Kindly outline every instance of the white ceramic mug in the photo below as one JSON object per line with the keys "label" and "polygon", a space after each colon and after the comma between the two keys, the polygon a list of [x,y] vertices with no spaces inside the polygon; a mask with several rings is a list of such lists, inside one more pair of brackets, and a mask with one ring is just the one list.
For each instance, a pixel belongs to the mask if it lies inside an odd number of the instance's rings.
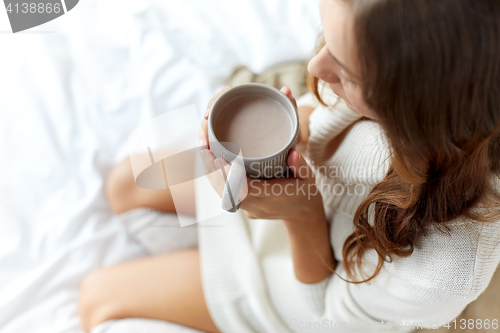
{"label": "white ceramic mug", "polygon": [[[253,178],[270,178],[281,177],[287,173],[287,160],[290,150],[296,146],[299,130],[299,122],[296,107],[287,96],[274,87],[262,84],[254,83],[249,83],[232,87],[219,96],[212,106],[209,116],[208,123],[208,137],[210,144],[210,149],[215,158],[222,158],[231,163],[231,168],[227,177],[222,197],[222,208],[227,211],[232,212],[236,212],[240,206],[239,194],[247,175]],[[222,116],[221,112],[224,112],[226,104],[236,99],[245,96],[264,96],[272,99],[280,104],[289,117],[292,125],[291,137],[285,147],[267,156],[256,158],[248,158],[236,153],[240,149],[235,145],[235,149],[228,149],[228,143],[222,144],[217,138],[214,132],[214,123]]]}

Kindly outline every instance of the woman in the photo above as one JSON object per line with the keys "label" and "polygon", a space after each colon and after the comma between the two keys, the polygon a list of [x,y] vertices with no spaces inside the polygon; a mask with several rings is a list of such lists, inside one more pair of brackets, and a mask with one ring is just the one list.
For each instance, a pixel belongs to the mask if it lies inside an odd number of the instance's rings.
{"label": "woman", "polygon": [[[407,331],[417,327],[438,327],[451,321],[486,288],[500,260],[500,101],[500,2],[493,0],[321,0],[321,14],[325,44],[309,64],[312,91],[321,104],[309,94],[298,100],[301,129],[300,142],[307,161],[294,149],[288,157],[292,178],[261,181],[250,180],[249,193],[237,214],[224,216],[219,221],[225,228],[199,228],[199,250],[184,251],[123,264],[94,273],[84,281],[79,310],[85,331],[109,319],[135,317],[163,319],[209,332],[281,332],[360,328],[366,331],[395,327]],[[117,213],[139,207],[151,207],[163,211],[174,211],[170,197],[148,196],[132,185],[125,164],[116,168],[109,181],[110,203]],[[197,212],[202,219],[220,204],[220,199],[210,193],[210,183],[196,188]],[[229,168],[223,161],[213,161],[208,150],[201,150],[205,165],[211,171],[217,166]],[[276,184],[294,186],[294,191],[277,194],[264,191]],[[289,88],[283,90],[293,101]]]}

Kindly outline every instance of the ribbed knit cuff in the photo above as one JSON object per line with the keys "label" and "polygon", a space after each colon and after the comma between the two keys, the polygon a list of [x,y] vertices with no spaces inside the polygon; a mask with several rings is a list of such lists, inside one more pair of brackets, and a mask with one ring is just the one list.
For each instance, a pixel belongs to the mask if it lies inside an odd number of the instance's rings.
{"label": "ribbed knit cuff", "polygon": [[323,315],[325,308],[325,297],[326,289],[330,280],[330,277],[322,281],[313,284],[309,284],[303,283],[295,279],[296,287],[299,294],[300,299],[302,299],[306,308],[316,317],[320,317]]}

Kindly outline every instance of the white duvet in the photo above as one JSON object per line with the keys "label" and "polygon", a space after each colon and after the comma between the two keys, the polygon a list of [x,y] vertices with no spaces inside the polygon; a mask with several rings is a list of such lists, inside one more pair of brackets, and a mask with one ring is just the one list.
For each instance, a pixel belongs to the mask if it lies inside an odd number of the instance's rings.
{"label": "white duvet", "polygon": [[[113,165],[127,155],[127,136],[140,122],[174,109],[194,103],[202,114],[210,97],[222,87],[235,64],[243,64],[258,73],[278,63],[311,57],[319,27],[318,0],[134,0],[82,0],[71,12],[53,21],[23,33],[11,34],[5,10],[0,9],[0,333],[81,332],[76,311],[79,284],[87,273],[98,268],[147,255],[143,247],[129,236],[120,222],[110,211],[103,192],[103,183]],[[171,145],[196,145],[197,137],[185,136],[194,125],[180,121],[183,125],[171,130]]]}

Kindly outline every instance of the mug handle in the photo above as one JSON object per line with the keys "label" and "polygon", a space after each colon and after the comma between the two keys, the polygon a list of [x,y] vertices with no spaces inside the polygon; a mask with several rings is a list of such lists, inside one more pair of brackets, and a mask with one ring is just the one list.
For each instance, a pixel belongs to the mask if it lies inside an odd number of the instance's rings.
{"label": "mug handle", "polygon": [[227,177],[225,173],[224,168],[221,168],[225,179],[225,184],[222,196],[222,209],[229,212],[236,212],[239,208],[241,202],[239,202],[239,195],[246,177],[246,170],[243,164],[237,163],[231,163],[231,167]]}

